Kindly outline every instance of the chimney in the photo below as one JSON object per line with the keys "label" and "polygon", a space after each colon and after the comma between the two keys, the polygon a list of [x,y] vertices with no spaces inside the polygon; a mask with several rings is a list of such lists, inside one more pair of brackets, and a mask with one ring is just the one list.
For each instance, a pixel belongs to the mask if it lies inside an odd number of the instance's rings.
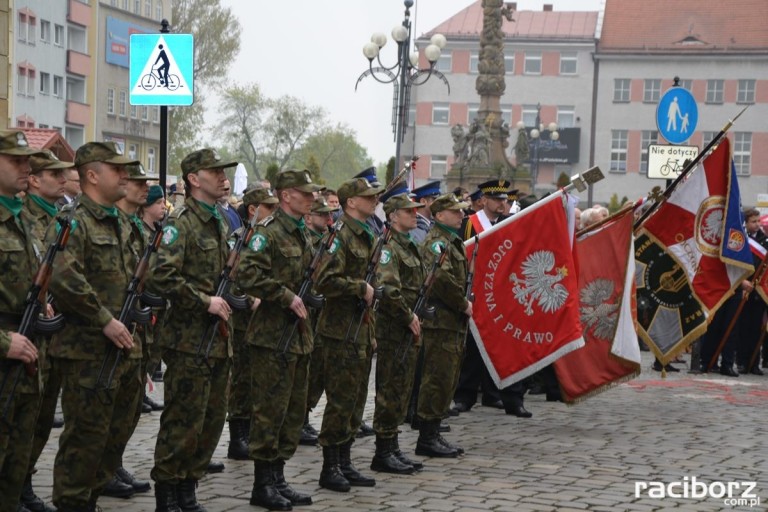
{"label": "chimney", "polygon": [[546,12],[552,12],[553,10],[553,4],[543,4],[543,11]]}

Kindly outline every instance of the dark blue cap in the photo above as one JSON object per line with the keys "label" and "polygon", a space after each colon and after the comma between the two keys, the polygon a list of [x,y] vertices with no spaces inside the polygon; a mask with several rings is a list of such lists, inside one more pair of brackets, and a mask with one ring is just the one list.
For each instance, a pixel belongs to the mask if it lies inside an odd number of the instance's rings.
{"label": "dark blue cap", "polygon": [[480,199],[481,198],[483,194],[482,190],[479,189],[475,191],[469,196],[472,201],[476,201]]}
{"label": "dark blue cap", "polygon": [[414,198],[418,200],[422,198],[432,196],[437,196],[441,194],[440,189],[441,181],[431,181],[420,187],[416,188],[412,191]]}
{"label": "dark blue cap", "polygon": [[381,185],[376,174],[376,167],[369,167],[356,175],[352,178],[364,178],[369,181],[372,186],[377,187],[381,186]]}
{"label": "dark blue cap", "polygon": [[383,203],[387,201],[392,196],[405,193],[408,194],[409,192],[408,186],[406,181],[401,181],[391,190],[384,194],[379,197],[379,202]]}

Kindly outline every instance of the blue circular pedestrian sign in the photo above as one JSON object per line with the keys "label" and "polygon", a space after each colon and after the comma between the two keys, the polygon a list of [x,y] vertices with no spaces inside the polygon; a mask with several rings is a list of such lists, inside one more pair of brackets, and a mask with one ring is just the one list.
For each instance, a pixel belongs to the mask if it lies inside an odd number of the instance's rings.
{"label": "blue circular pedestrian sign", "polygon": [[698,109],[694,97],[688,90],[681,87],[673,87],[666,91],[659,101],[656,114],[656,120],[659,133],[671,144],[681,144],[689,139],[697,126],[698,118]]}

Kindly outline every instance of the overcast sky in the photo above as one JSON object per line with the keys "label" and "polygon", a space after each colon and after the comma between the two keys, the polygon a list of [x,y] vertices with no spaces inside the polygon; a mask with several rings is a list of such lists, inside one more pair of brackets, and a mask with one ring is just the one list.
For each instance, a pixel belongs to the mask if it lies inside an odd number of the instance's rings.
{"label": "overcast sky", "polygon": [[[230,80],[241,83],[257,82],[266,96],[273,97],[288,94],[298,97],[307,103],[325,108],[332,123],[344,123],[356,131],[360,143],[366,148],[376,164],[386,161],[395,151],[391,128],[392,86],[381,84],[369,77],[361,83],[356,93],[354,87],[358,76],[368,68],[368,62],[361,51],[373,32],[385,32],[390,39],[382,51],[382,61],[386,66],[394,62],[396,47],[390,37],[391,28],[402,23],[404,15],[403,0],[298,0],[286,1],[220,0],[223,6],[231,7],[243,26],[240,55],[230,68]],[[476,0],[416,0],[411,12],[414,40],[471,4]],[[605,0],[517,0],[517,10],[541,10],[544,3],[554,4],[555,11],[600,10]],[[207,118],[211,123],[217,120],[216,103],[210,102]]]}

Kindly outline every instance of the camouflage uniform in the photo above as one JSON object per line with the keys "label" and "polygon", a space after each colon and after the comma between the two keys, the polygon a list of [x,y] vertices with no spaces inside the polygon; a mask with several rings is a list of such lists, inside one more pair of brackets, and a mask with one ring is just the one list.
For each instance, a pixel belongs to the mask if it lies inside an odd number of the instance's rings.
{"label": "camouflage uniform", "polygon": [[[108,208],[100,206],[84,193],[73,219],[73,228],[66,250],[61,253],[61,264],[56,266],[51,283],[51,292],[59,310],[66,316],[66,326],[52,338],[50,354],[62,380],[62,406],[65,424],[54,466],[53,502],[59,508],[88,506],[93,504],[120,464],[121,454],[131,434],[131,426],[141,389],[141,344],[137,343],[117,368],[109,389],[101,389],[115,357],[114,345],[103,333],[103,328],[119,314],[138,256],[130,243],[130,234],[116,207]],[[122,156],[114,143],[87,143],[77,150],[76,161],[78,166],[91,162],[104,162],[117,165],[138,163]],[[112,353],[100,384],[98,378],[108,353]],[[50,241],[56,233],[49,229],[47,236]]]}
{"label": "camouflage uniform", "polygon": [[[155,452],[155,464],[150,476],[157,484],[155,493],[162,486],[173,486],[197,482],[203,476],[222,433],[226,415],[226,391],[232,351],[229,324],[220,322],[228,331],[224,337],[221,329],[215,333],[210,356],[206,362],[196,356],[202,337],[213,320],[207,310],[216,291],[217,282],[228,257],[227,226],[214,207],[189,197],[183,207],[173,211],[166,224],[153,279],[148,285],[149,290],[171,301],[171,307],[167,314],[157,345],[167,366],[164,378],[164,410],[162,414]],[[184,175],[204,169],[217,169],[235,166],[236,162],[222,162],[214,150],[204,149],[190,154],[181,162]],[[209,342],[205,338],[202,352]]]}
{"label": "camouflage uniform", "polygon": [[[33,219],[23,210],[21,200],[8,197],[0,197],[0,335],[2,360],[2,376],[10,375],[0,398],[0,403],[5,404],[12,388],[12,383],[21,362],[4,359],[10,344],[10,332],[17,332],[25,306],[26,295],[39,265],[38,255],[44,252],[43,246],[32,234]],[[15,512],[26,475],[42,390],[42,372],[38,371],[32,378],[22,369],[21,374],[7,419],[12,428],[9,432],[5,425],[0,425],[0,511]],[[9,132],[0,132],[0,148],[7,149]],[[8,206],[18,210],[14,214]],[[40,361],[45,355],[39,352]],[[23,145],[21,149],[30,150]]]}

